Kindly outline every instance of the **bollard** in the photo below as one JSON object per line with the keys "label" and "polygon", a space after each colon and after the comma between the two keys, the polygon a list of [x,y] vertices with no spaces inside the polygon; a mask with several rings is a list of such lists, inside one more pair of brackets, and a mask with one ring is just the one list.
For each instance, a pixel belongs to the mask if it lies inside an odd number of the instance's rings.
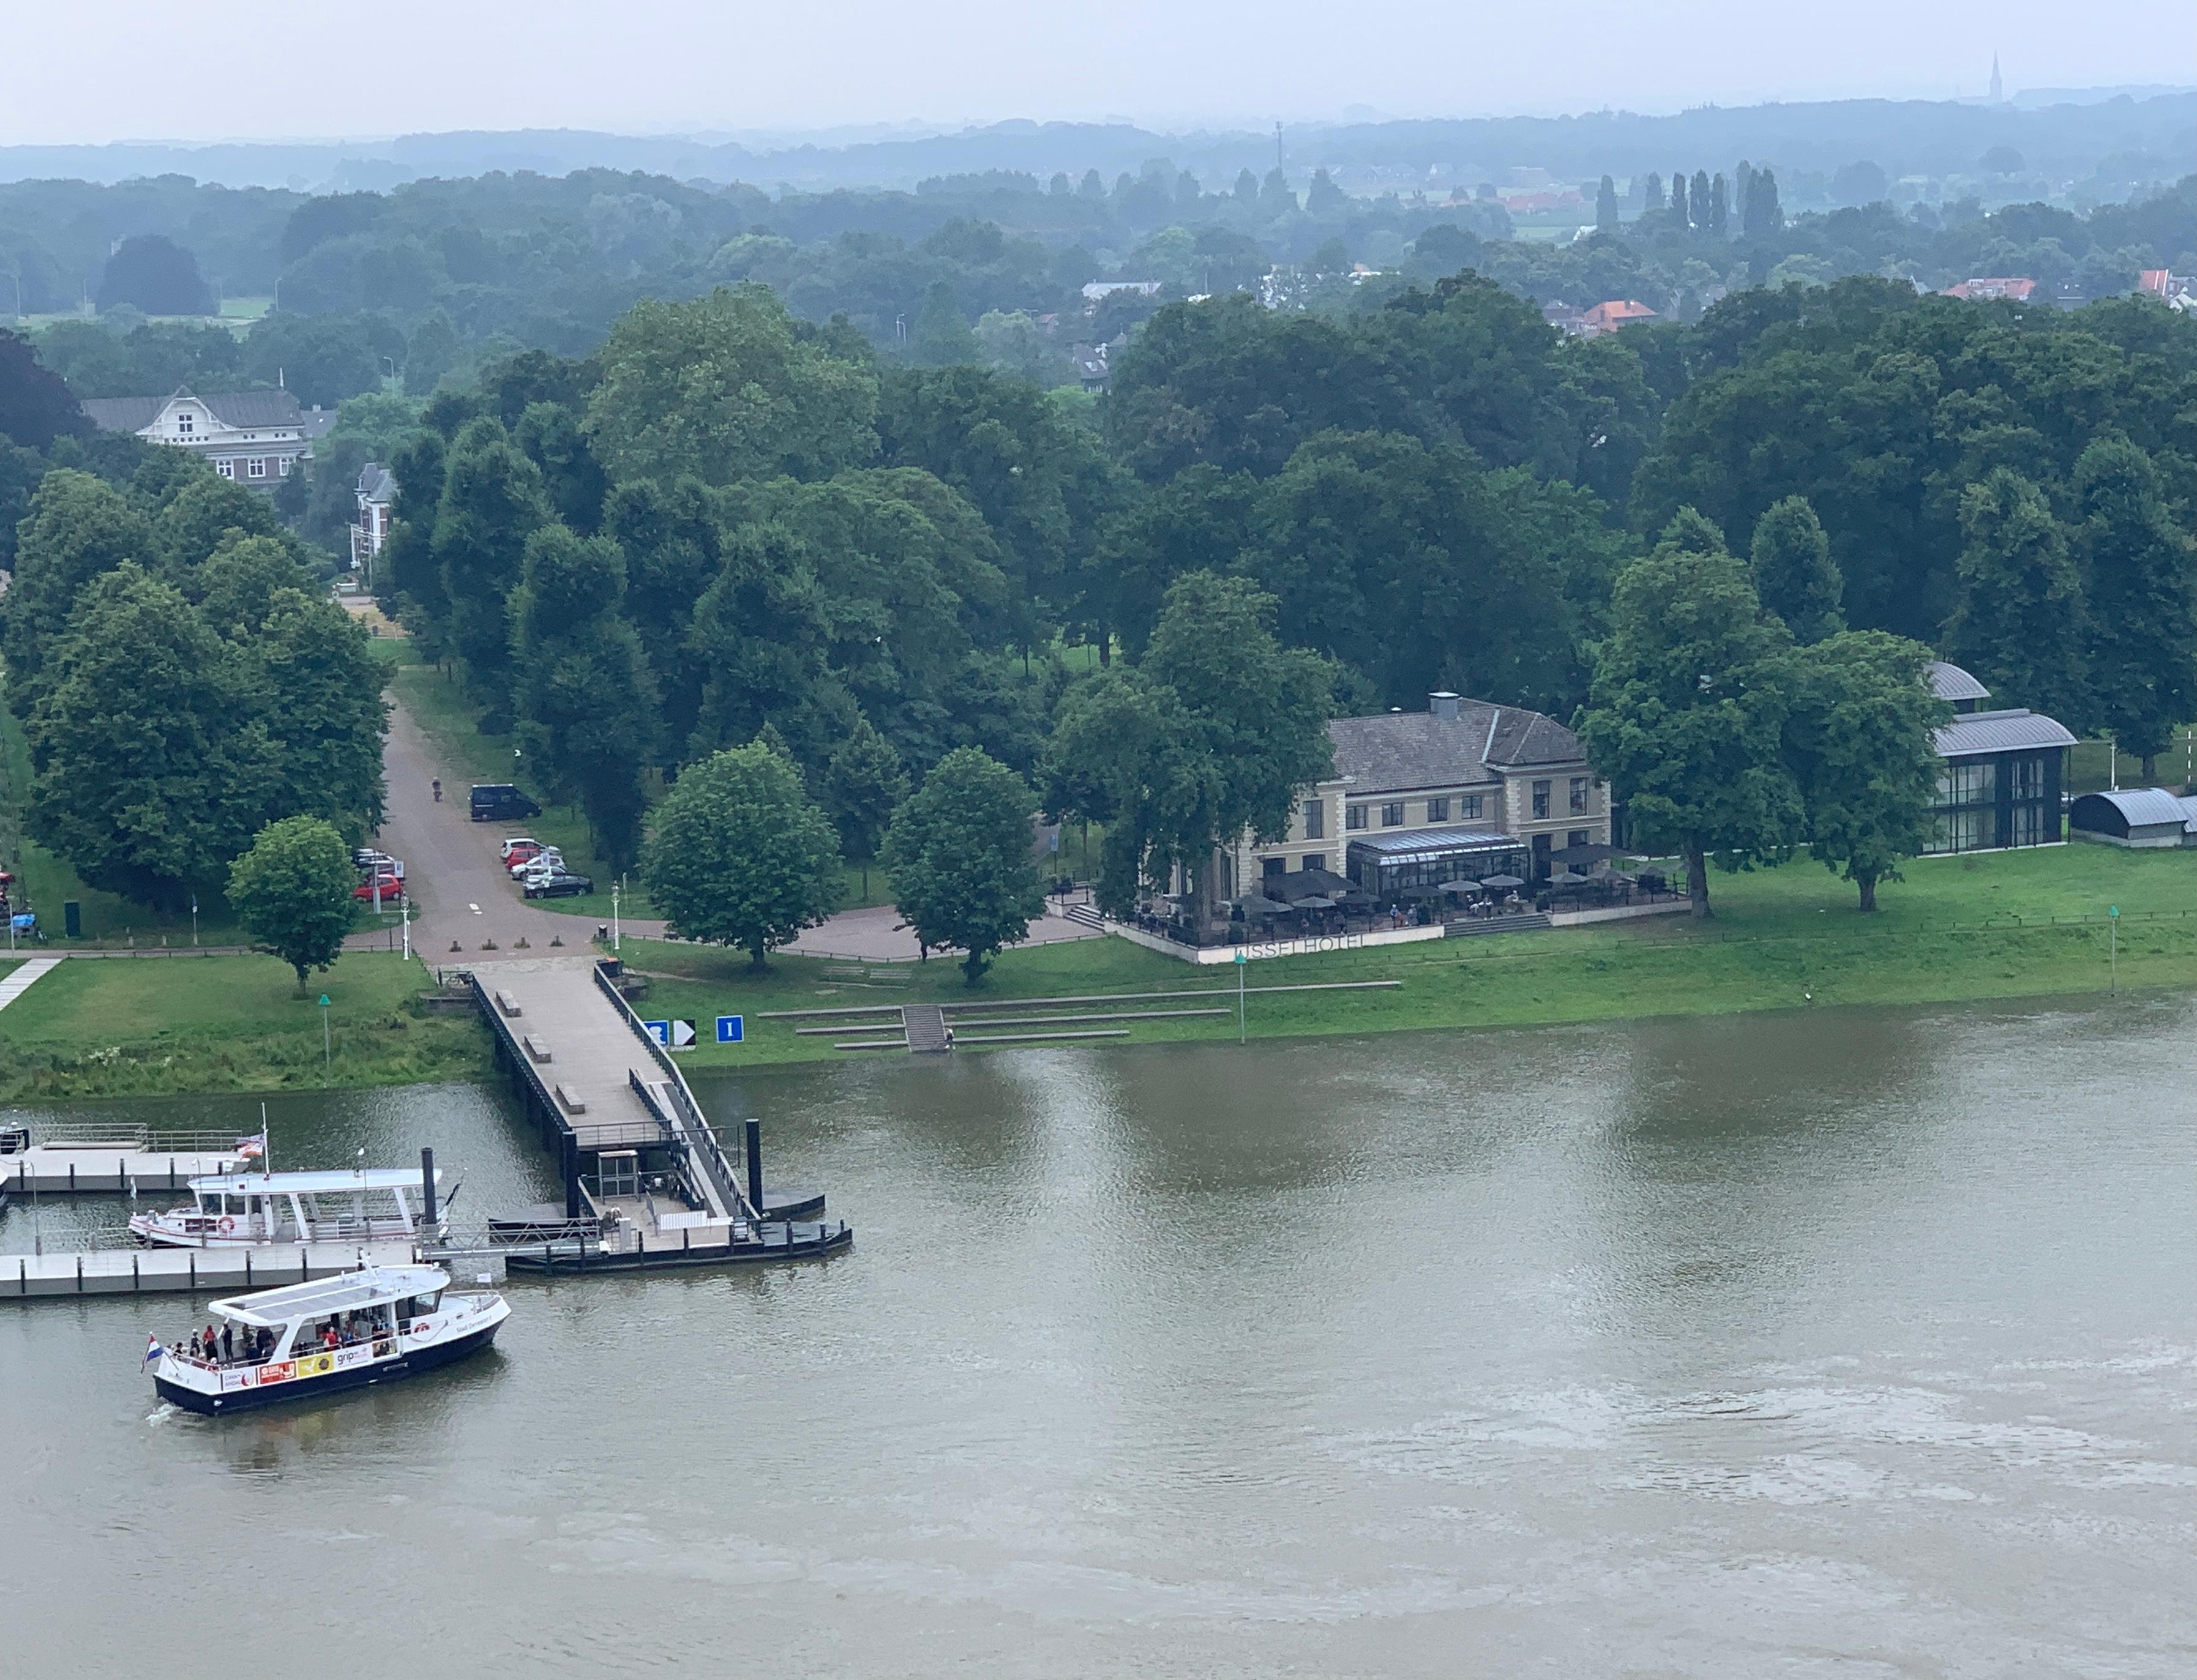
{"label": "bollard", "polygon": [[252,1256],[248,1248],[245,1254],[246,1283],[249,1291],[252,1286]]}
{"label": "bollard", "polygon": [[141,1286],[140,1282],[139,1256],[134,1249],[131,1254],[133,1294],[139,1291]]}
{"label": "bollard", "polygon": [[187,1251],[188,1278],[188,1283],[191,1292],[195,1293],[196,1289],[195,1266],[195,1249]]}
{"label": "bollard", "polygon": [[760,1120],[749,1117],[745,1122],[745,1150],[749,1200],[755,1214],[760,1219],[762,1213],[762,1173],[760,1150]]}

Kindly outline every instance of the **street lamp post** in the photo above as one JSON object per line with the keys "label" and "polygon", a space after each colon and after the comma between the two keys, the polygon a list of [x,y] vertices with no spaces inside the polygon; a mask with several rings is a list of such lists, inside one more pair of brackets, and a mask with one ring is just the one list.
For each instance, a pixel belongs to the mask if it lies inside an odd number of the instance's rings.
{"label": "street lamp post", "polygon": [[1239,1046],[1247,1043],[1247,1029],[1245,1014],[1245,974],[1248,963],[1248,954],[1240,949],[1234,954],[1238,976]]}

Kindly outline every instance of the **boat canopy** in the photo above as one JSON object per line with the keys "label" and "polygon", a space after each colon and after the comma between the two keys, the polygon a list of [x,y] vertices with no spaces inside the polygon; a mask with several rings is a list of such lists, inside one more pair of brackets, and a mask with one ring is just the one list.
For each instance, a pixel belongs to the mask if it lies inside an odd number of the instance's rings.
{"label": "boat canopy", "polygon": [[211,1309],[219,1316],[239,1323],[278,1328],[295,1319],[327,1316],[436,1293],[449,1285],[449,1273],[432,1266],[411,1266],[394,1267],[374,1267],[211,1302]]}
{"label": "boat canopy", "polygon": [[[373,1168],[362,1169],[224,1174],[189,1179],[188,1187],[194,1193],[247,1196],[319,1195],[379,1190],[415,1189],[422,1183],[420,1171],[411,1168]],[[435,1174],[438,1183],[443,1175],[438,1167]]]}

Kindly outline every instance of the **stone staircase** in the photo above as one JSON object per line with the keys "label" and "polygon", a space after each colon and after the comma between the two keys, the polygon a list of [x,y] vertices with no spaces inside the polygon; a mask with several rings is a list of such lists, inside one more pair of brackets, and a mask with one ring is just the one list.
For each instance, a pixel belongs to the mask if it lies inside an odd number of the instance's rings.
{"label": "stone staircase", "polygon": [[1095,932],[1104,932],[1105,926],[1105,919],[1094,907],[1087,903],[1068,905],[1061,912],[1064,918]]}
{"label": "stone staircase", "polygon": [[1532,912],[1492,918],[1454,918],[1444,922],[1445,937],[1462,937],[1551,929],[1554,924],[1546,912]]}
{"label": "stone staircase", "polygon": [[907,1048],[911,1054],[944,1053],[950,1051],[952,1046],[948,1036],[942,1010],[938,1005],[911,1004],[902,1009]]}

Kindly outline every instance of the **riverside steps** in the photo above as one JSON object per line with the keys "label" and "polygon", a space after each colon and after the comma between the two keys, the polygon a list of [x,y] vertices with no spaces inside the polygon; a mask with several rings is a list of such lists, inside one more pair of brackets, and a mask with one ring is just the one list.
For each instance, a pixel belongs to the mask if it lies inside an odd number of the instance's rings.
{"label": "riverside steps", "polygon": [[744,1174],[704,1116],[680,1069],[618,991],[615,961],[577,958],[501,961],[463,971],[495,1041],[498,1063],[512,1077],[545,1144],[557,1155],[564,1191],[561,1221],[554,1207],[496,1222],[519,1240],[496,1244],[515,1269],[592,1270],[803,1257],[849,1247],[853,1233],[844,1221],[796,1220],[795,1214],[821,1214],[821,1196],[769,1196],[762,1187],[759,1122],[746,1122]]}

